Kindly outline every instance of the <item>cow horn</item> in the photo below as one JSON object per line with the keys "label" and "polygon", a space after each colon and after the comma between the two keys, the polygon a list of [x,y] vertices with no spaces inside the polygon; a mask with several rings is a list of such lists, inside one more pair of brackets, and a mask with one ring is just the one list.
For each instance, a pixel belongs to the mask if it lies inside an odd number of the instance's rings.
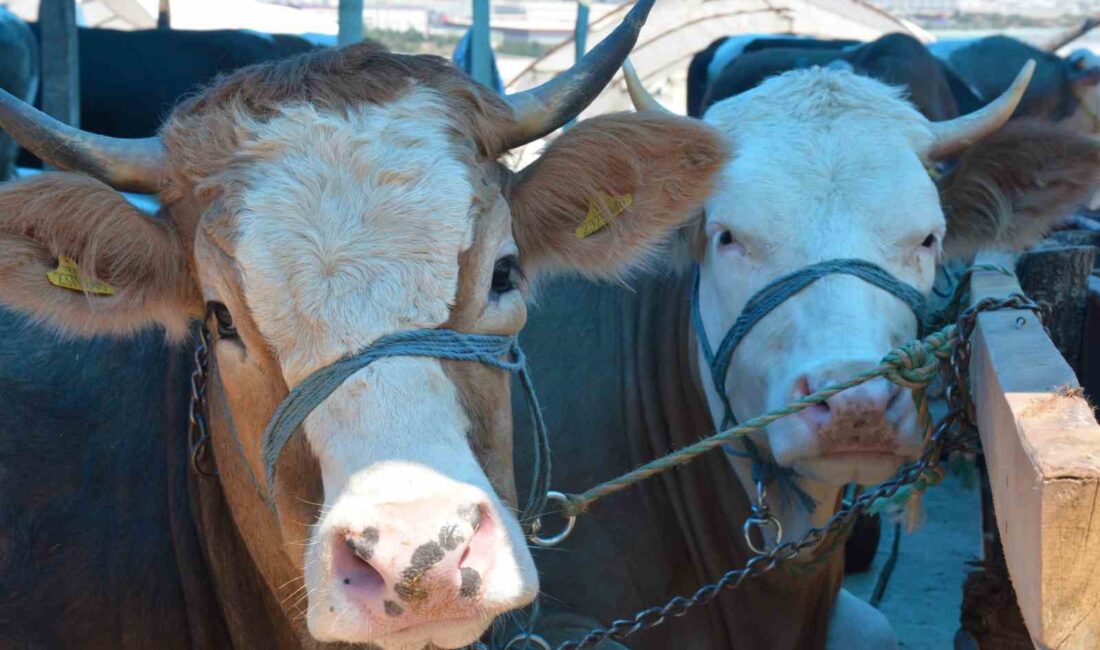
{"label": "cow horn", "polygon": [[502,140],[505,150],[521,146],[545,136],[564,125],[582,112],[602,91],[612,79],[623,61],[633,48],[656,0],[639,0],[616,29],[605,39],[566,71],[540,86],[508,96],[506,100],[513,110],[513,120],[505,129]]}
{"label": "cow horn", "polygon": [[932,159],[940,159],[956,153],[1000,128],[1012,115],[1022,98],[1035,70],[1036,65],[1034,60],[1029,60],[1023,67],[1013,83],[1001,96],[980,110],[948,121],[931,123],[934,139],[928,156]]}
{"label": "cow horn", "polygon": [[1079,25],[1072,26],[1054,36],[1042,46],[1042,50],[1053,53],[1089,32],[1100,24],[1100,14],[1090,16]]}
{"label": "cow horn", "polygon": [[655,112],[670,115],[674,114],[660,104],[647,90],[638,75],[631,61],[627,58],[623,64],[623,72],[628,92],[636,110],[643,112]]}
{"label": "cow horn", "polygon": [[164,150],[159,138],[121,139],[88,133],[64,124],[0,89],[0,126],[21,145],[32,152],[44,162],[64,170],[81,171],[99,179],[118,190],[142,193],[157,193],[164,164]]}

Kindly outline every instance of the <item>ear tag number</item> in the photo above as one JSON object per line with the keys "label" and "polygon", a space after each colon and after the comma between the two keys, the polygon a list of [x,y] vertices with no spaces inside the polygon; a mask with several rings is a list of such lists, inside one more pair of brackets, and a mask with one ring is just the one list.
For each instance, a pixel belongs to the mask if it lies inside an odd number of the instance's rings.
{"label": "ear tag number", "polygon": [[576,228],[575,233],[577,239],[584,239],[607,227],[613,219],[619,216],[633,204],[633,194],[627,194],[612,197],[602,192],[596,196],[588,199],[588,211],[585,220]]}
{"label": "ear tag number", "polygon": [[81,270],[75,261],[65,256],[59,256],[57,269],[47,272],[46,276],[49,282],[55,286],[71,290],[98,295],[109,296],[117,293],[117,288],[102,282],[92,282],[81,278]]}

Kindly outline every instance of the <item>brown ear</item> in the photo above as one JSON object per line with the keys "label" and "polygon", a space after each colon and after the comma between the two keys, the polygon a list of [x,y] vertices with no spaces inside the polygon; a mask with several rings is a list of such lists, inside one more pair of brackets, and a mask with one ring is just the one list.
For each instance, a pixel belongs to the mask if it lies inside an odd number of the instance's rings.
{"label": "brown ear", "polygon": [[[0,304],[55,327],[59,332],[76,335],[127,334],[145,326],[161,324],[172,339],[185,336],[189,318],[201,314],[201,303],[180,237],[172,224],[142,214],[106,184],[79,174],[51,173],[0,186]],[[60,257],[73,259],[81,273],[54,273],[52,282],[48,273],[57,270]]]}
{"label": "brown ear", "polygon": [[572,271],[594,277],[619,277],[642,262],[669,238],[670,233],[697,215],[729,153],[722,135],[699,121],[651,113],[609,114],[588,120],[563,133],[536,162],[521,172],[510,193],[514,230],[525,270],[531,275],[551,271]]}
{"label": "brown ear", "polygon": [[1100,141],[1054,124],[1035,120],[1012,121],[1000,130],[966,149],[956,168],[940,181],[940,194],[947,222],[947,230],[944,246],[947,257],[967,256],[983,248],[1020,249],[1037,242],[1058,222],[1066,217],[1090,196],[1100,178]]}

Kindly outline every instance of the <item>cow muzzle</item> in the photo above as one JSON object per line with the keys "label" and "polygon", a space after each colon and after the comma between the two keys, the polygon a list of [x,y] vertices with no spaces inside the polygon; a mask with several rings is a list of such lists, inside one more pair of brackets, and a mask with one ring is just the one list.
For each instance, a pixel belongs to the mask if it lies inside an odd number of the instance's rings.
{"label": "cow muzzle", "polygon": [[527,605],[537,593],[537,581],[524,548],[514,542],[516,538],[502,509],[489,495],[471,486],[450,486],[396,502],[374,503],[368,498],[350,495],[339,500],[314,534],[313,558],[307,559],[307,586],[311,592],[308,620],[311,634],[322,641],[368,642],[384,648],[423,647],[429,643],[442,648],[462,647],[477,639],[499,613]]}
{"label": "cow muzzle", "polygon": [[[913,459],[919,454],[921,442],[917,424],[917,414],[911,391],[880,377],[839,393],[789,418],[776,422],[768,431],[769,444],[778,464],[795,468],[801,475],[832,484],[857,483],[868,484],[887,479],[904,461]],[[790,401],[800,399],[876,366],[872,360],[831,364],[799,375],[791,382]]]}

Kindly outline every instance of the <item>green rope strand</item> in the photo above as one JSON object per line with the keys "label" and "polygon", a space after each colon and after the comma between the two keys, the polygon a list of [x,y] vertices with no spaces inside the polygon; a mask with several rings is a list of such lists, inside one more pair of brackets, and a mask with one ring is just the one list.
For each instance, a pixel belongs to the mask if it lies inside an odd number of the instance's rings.
{"label": "green rope strand", "polygon": [[917,341],[913,341],[887,354],[876,367],[858,374],[846,381],[834,384],[796,401],[784,408],[757,416],[729,429],[722,431],[674,452],[645,464],[623,475],[600,484],[582,493],[566,495],[567,503],[560,509],[565,516],[576,516],[584,513],[594,502],[641,482],[651,477],[692,461],[697,457],[734,439],[760,431],[775,421],[826,401],[838,393],[882,376],[896,384],[913,389],[921,423],[929,433],[932,425],[925,388],[935,377],[944,361],[948,359],[955,342],[955,325],[950,325]]}

